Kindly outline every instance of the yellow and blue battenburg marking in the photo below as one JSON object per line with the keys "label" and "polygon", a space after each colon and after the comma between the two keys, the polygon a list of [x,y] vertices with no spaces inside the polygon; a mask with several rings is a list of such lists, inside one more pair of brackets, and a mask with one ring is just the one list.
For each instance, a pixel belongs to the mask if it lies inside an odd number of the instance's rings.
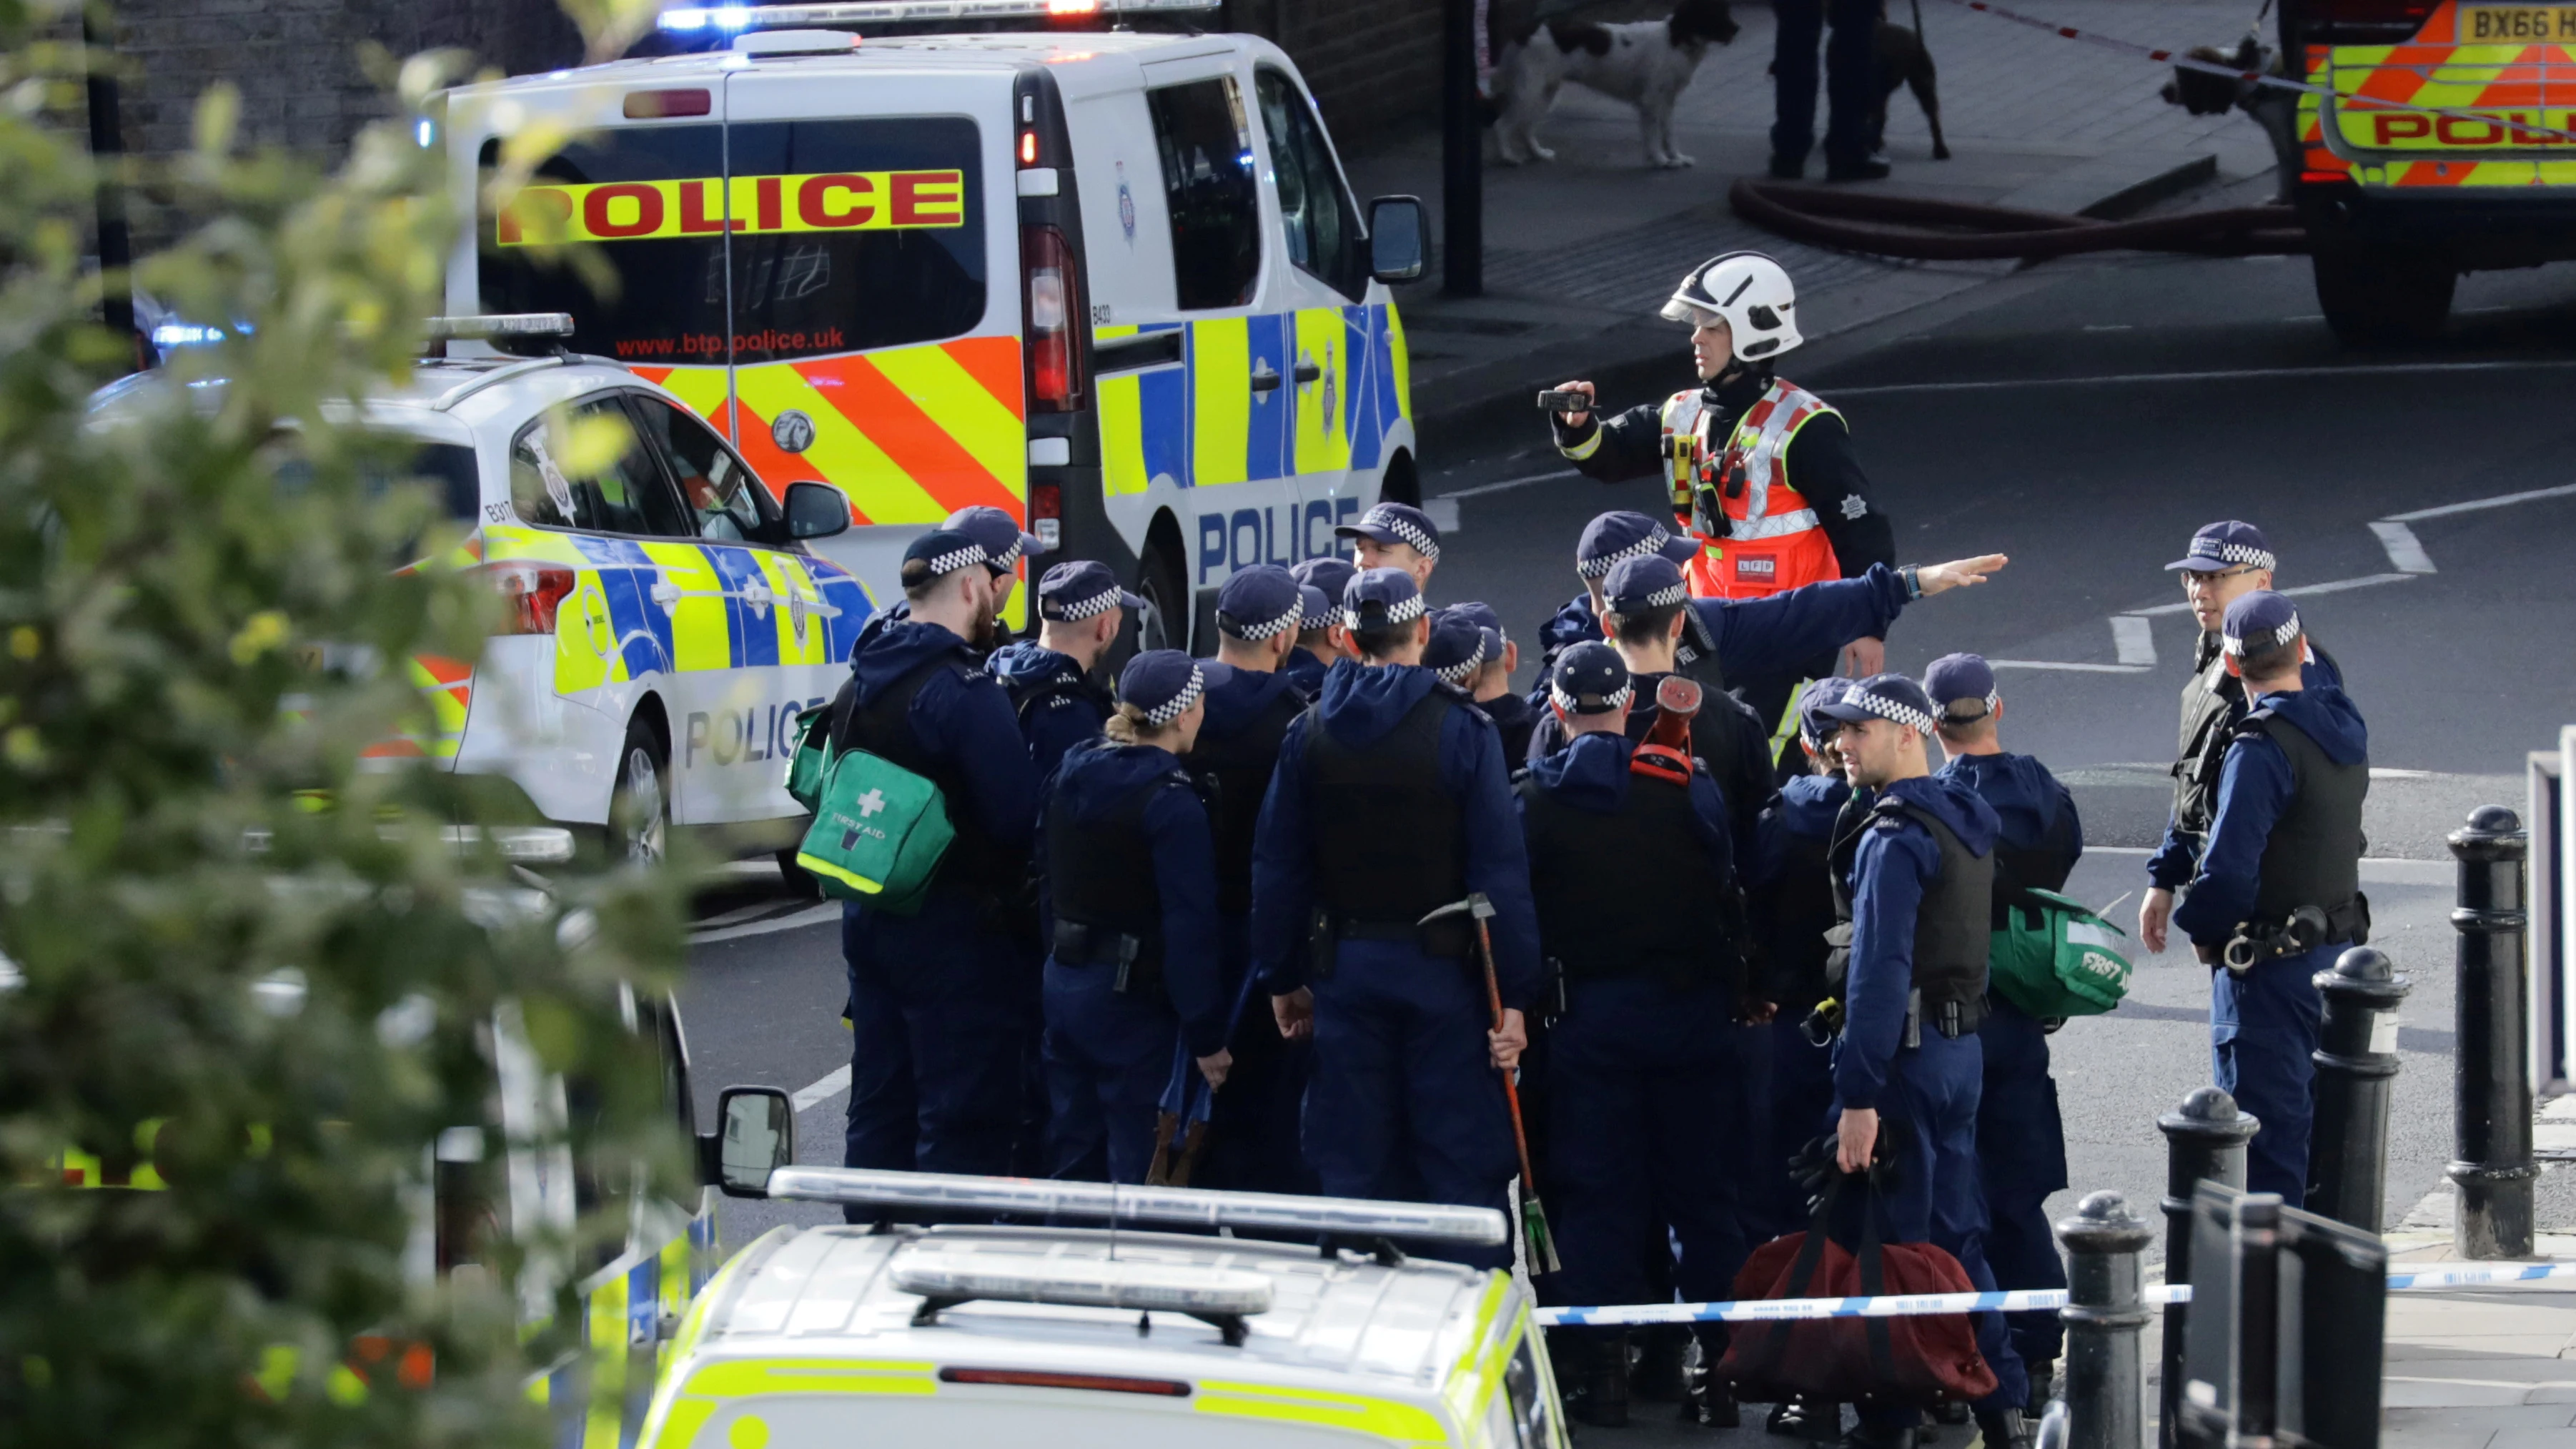
{"label": "yellow and blue battenburg marking", "polygon": [[[1408,366],[1400,323],[1392,304],[1370,304],[1198,321],[1103,327],[1102,339],[1180,330],[1184,336],[1182,365],[1107,376],[1098,383],[1105,484],[1111,495],[1139,494],[1160,479],[1184,488],[1267,481],[1308,473],[1382,467],[1386,433],[1408,413]],[[1256,393],[1250,383],[1260,369],[1280,374],[1279,386]],[[1320,369],[1316,381],[1300,384],[1293,373],[1301,360]]]}

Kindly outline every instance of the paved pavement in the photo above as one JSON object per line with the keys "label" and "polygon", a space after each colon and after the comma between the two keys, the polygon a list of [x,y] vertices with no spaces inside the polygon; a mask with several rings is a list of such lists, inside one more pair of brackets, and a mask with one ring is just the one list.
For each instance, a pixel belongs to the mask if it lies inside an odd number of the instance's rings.
{"label": "paved pavement", "polygon": [[[1967,291],[2015,271],[2014,262],[1918,263],[1849,255],[1778,238],[1731,215],[1724,198],[1735,176],[1763,174],[1769,152],[1773,15],[1765,4],[1738,7],[1742,31],[1731,45],[1712,48],[1675,110],[1675,143],[1698,164],[1673,171],[1645,167],[1632,107],[1569,85],[1540,133],[1557,151],[1556,161],[1515,168],[1490,160],[1485,173],[1486,291],[1484,298],[1447,299],[1432,281],[1399,292],[1411,349],[1414,401],[1429,438],[1472,434],[1490,416],[1477,405],[1552,382],[1577,362],[1596,370],[1667,350],[1669,326],[1650,319],[1679,276],[1700,259],[1741,246],[1769,251],[1799,278],[1802,328],[1819,339]],[[2146,184],[2214,173],[2220,185],[2242,184],[2271,170],[2270,146],[2244,116],[2193,117],[2157,96],[2168,70],[1930,0],[1922,19],[1937,64],[1950,161],[1931,161],[1929,131],[1908,93],[1891,102],[1886,140],[1896,175],[1865,189],[2055,211],[2107,214],[2103,204]],[[2251,12],[2230,0],[2174,0],[2150,6],[2113,0],[2024,0],[2033,12],[2157,47],[2233,41]],[[1359,194],[1414,193],[1440,211],[1439,137],[1420,133],[1381,146],[1364,137],[1341,137]],[[1633,3],[1585,8],[1593,19],[1659,14],[1669,6]]]}

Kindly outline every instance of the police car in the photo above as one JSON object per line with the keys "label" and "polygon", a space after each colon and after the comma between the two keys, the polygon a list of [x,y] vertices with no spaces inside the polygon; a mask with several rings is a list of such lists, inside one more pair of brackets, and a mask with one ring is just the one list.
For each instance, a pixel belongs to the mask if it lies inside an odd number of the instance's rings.
{"label": "police car", "polygon": [[[1490,1209],[792,1166],[792,1116],[778,1094],[737,1088],[725,1101],[721,1175],[726,1191],[906,1215],[1007,1212],[1025,1221],[1108,1220],[1110,1227],[779,1227],[745,1248],[709,1284],[676,1332],[640,1441],[648,1449],[810,1449],[1040,1442],[1063,1449],[1156,1449],[1217,1443],[1275,1446],[1386,1443],[1417,1449],[1566,1449],[1564,1421],[1527,1286],[1507,1274],[1406,1257],[1396,1242],[1504,1242],[1504,1216]],[[1321,1234],[1328,1247],[1138,1230],[1138,1224]]]}
{"label": "police car", "polygon": [[2576,4],[2561,0],[2283,0],[2280,23],[2289,73],[2329,92],[2299,96],[2288,187],[2313,240],[2317,292],[2326,320],[2346,341],[2415,340],[2439,333],[2461,271],[2533,266],[2576,256],[2576,113]]}
{"label": "police car", "polygon": [[[674,825],[785,847],[804,813],[783,788],[795,717],[836,690],[871,601],[845,568],[809,553],[807,543],[848,529],[847,502],[829,484],[797,483],[775,498],[739,456],[675,395],[617,362],[556,351],[530,358],[494,352],[492,344],[549,347],[573,325],[561,316],[434,319],[433,334],[472,341],[483,356],[423,360],[404,387],[369,397],[351,416],[364,426],[417,444],[405,473],[430,481],[451,525],[471,530],[456,557],[430,562],[468,569],[507,601],[497,632],[474,660],[413,657],[405,665],[427,701],[423,730],[369,747],[377,761],[419,760],[511,780],[544,820],[610,831],[613,846],[633,856],[659,856]],[[595,474],[567,466],[577,436],[606,424],[627,446]],[[109,386],[94,405],[104,415],[163,375],[147,372]]]}
{"label": "police car", "polygon": [[[853,530],[825,547],[887,598],[908,539],[965,505],[1002,506],[1063,556],[1110,562],[1145,600],[1144,643],[1181,645],[1211,626],[1214,592],[1236,568],[1333,552],[1333,530],[1381,497],[1418,502],[1404,335],[1386,284],[1421,274],[1423,213],[1412,197],[1356,204],[1303,81],[1284,53],[1256,37],[1096,29],[1213,12],[1216,0],[876,0],[872,3],[667,9],[660,13],[662,55],[457,89],[419,122],[424,145],[443,133],[459,196],[482,197],[507,139],[552,124],[575,137],[457,244],[447,277],[451,310],[571,313],[574,349],[615,358],[689,403],[772,485],[817,478],[847,493]],[[616,280],[614,296],[597,296],[551,243],[585,243]],[[1043,25],[1036,33],[886,34],[966,17],[977,26]]]}

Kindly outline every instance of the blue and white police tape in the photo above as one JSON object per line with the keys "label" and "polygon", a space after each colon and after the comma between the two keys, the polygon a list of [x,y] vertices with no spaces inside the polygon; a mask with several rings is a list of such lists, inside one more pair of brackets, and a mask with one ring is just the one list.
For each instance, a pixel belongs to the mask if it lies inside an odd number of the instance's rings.
{"label": "blue and white police tape", "polygon": [[[2056,1310],[2067,1306],[2069,1295],[2064,1289],[1994,1292],[1629,1305],[1604,1307],[1544,1307],[1535,1311],[1536,1321],[1549,1326],[1615,1326],[1708,1321],[1747,1322],[1855,1317]],[[2576,1279],[2576,1263],[2535,1263],[2431,1269],[2389,1274],[2389,1291],[2485,1286],[2550,1279]],[[2191,1301],[2190,1285],[2152,1285],[2143,1290],[2142,1300],[2150,1305]]]}

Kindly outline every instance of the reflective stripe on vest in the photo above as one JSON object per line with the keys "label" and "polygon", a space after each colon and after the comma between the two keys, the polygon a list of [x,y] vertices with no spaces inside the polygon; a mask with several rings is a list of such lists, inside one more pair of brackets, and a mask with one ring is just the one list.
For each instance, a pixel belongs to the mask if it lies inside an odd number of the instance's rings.
{"label": "reflective stripe on vest", "polygon": [[[1700,390],[1677,393],[1667,400],[1662,413],[1664,453],[1668,461],[1668,486],[1677,521],[1706,545],[1689,570],[1692,592],[1700,596],[1757,597],[1841,576],[1839,564],[1820,532],[1820,519],[1786,474],[1786,454],[1800,428],[1817,417],[1836,412],[1814,394],[1775,378],[1761,398],[1745,411],[1714,461],[1706,434],[1710,418]],[[1695,489],[1711,489],[1727,522],[1727,537],[1719,540],[1694,524]],[[1722,568],[1729,543],[1771,546]],[[1743,484],[1739,497],[1726,497],[1724,485],[1740,475]]]}

